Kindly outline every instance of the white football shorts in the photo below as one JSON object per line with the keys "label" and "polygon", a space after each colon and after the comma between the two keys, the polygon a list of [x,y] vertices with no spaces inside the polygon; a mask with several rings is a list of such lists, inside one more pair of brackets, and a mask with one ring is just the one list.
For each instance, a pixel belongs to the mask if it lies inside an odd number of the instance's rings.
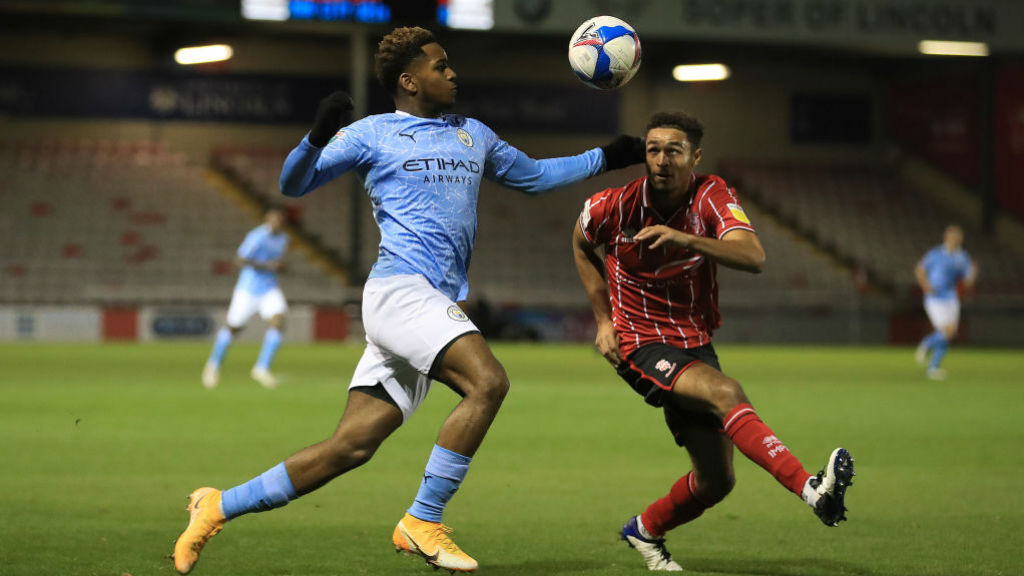
{"label": "white football shorts", "polygon": [[960,310],[960,303],[958,299],[947,299],[925,298],[924,303],[925,310],[928,317],[934,328],[940,330],[947,326],[957,326],[959,322]]}
{"label": "white football shorts", "polygon": [[258,313],[262,319],[268,320],[277,315],[286,313],[288,309],[284,296],[279,287],[275,287],[261,295],[254,295],[244,290],[236,289],[232,296],[226,318],[227,325],[234,328],[239,328],[245,325],[254,314]]}
{"label": "white football shorts", "polygon": [[374,386],[380,383],[402,412],[404,420],[408,420],[424,400],[432,382],[428,375],[437,355],[458,337],[479,330],[457,304],[433,287],[424,277],[417,275],[399,275],[389,277],[368,279],[364,286],[362,305],[362,318],[366,335],[367,346],[355,370],[349,389]]}

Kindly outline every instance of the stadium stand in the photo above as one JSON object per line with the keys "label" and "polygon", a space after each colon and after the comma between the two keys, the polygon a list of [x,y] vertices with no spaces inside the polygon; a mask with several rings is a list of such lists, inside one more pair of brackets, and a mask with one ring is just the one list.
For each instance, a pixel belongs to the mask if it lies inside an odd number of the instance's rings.
{"label": "stadium stand", "polygon": [[[223,173],[253,196],[263,202],[272,202],[286,207],[292,220],[301,224],[302,228],[315,239],[339,261],[347,264],[351,258],[352,243],[351,224],[353,176],[345,175],[301,198],[288,198],[281,195],[279,185],[280,171],[290,149],[254,149],[225,147],[215,150],[212,157],[212,166]],[[379,234],[373,221],[368,202],[361,198],[364,209],[361,215],[361,226],[360,259],[365,269],[376,259]],[[363,195],[360,187],[358,194]]]}
{"label": "stadium stand", "polygon": [[794,232],[751,200],[744,200],[744,208],[754,224],[767,256],[765,268],[761,274],[755,275],[719,266],[720,299],[723,304],[733,304],[770,301],[776,304],[826,304],[848,300],[867,287],[858,284],[854,271],[847,268]]}
{"label": "stadium stand", "polygon": [[[574,194],[555,194],[537,198],[495,189],[494,185],[486,184],[481,190],[478,241],[471,273],[473,293],[502,304],[549,306],[579,306],[585,303],[569,250],[567,227],[583,202]],[[760,276],[723,271],[728,280],[722,289],[724,301],[748,299],[754,296],[785,302],[825,301],[850,294],[855,290],[851,275],[807,242],[793,235],[767,214],[752,206],[751,213],[766,249],[771,255],[771,266]],[[349,186],[335,182],[303,199],[286,202],[299,214],[304,226],[341,254],[348,254],[351,241],[344,225],[351,211]],[[279,167],[287,151],[231,148],[217,151],[215,164],[263,198],[277,198]],[[367,209],[362,252],[365,264],[374,261],[379,237]]]}
{"label": "stadium stand", "polygon": [[[472,297],[485,296],[488,300],[505,305],[571,307],[586,306],[569,248],[568,230],[582,203],[581,195],[568,192],[532,197],[502,189],[486,182],[481,189],[477,245],[471,270]],[[771,299],[776,302],[827,302],[853,294],[855,287],[851,273],[805,240],[794,235],[769,215],[751,205],[750,212],[770,258],[770,266],[759,276],[726,270],[721,272],[725,278],[722,289],[723,302]],[[352,208],[350,201],[351,185],[337,180],[301,199],[286,201],[307,229],[340,254],[349,254],[351,240],[347,228]],[[236,147],[218,150],[213,163],[262,199],[279,199],[278,180],[280,166],[288,150],[245,149]],[[365,214],[362,254],[364,265],[374,262],[379,235],[367,208]],[[590,193],[593,186],[582,186]]]}
{"label": "stadium stand", "polygon": [[[0,167],[8,177],[0,201],[0,300],[7,302],[77,303],[82,302],[186,303],[224,301],[234,282],[233,250],[258,219],[213,185],[202,168],[160,142],[64,139],[0,145]],[[858,165],[817,165],[759,161],[728,163],[722,172],[738,189],[770,258],[761,276],[720,269],[723,304],[766,300],[781,304],[836,302],[865,289],[854,272],[861,266],[877,283],[901,295],[914,291],[912,266],[927,248],[937,243],[944,225],[959,219],[901,183],[883,168]],[[568,248],[566,215],[578,212],[579,194],[555,194],[538,199],[514,193],[496,193],[488,183],[481,192],[478,247],[472,270],[474,293],[502,305],[575,307],[584,304]],[[279,195],[277,179],[286,150],[231,148],[216,151],[212,165],[260,199],[284,204],[295,222],[343,259],[350,254],[351,183],[343,178],[302,199],[286,199]],[[985,274],[977,292],[988,299],[1024,293],[1024,261],[967,225],[967,245]],[[301,255],[295,255],[283,283],[291,301],[317,303],[336,302],[343,286]],[[368,208],[363,215],[361,256],[366,267],[375,259],[378,236]]]}
{"label": "stadium stand", "polygon": [[[474,289],[484,292],[495,301],[560,306],[586,304],[569,248],[569,228],[582,203],[571,197],[559,198],[555,195],[543,199],[551,204],[538,206],[538,200],[516,194],[495,194],[481,198],[479,253],[489,252],[487,257],[474,257]],[[850,275],[806,242],[790,234],[773,219],[753,206],[745,205],[769,256],[769,264],[763,274],[757,275],[719,268],[720,292],[723,303],[742,301],[803,302],[827,301],[852,293],[854,288]]]}
{"label": "stadium stand", "polygon": [[983,275],[977,289],[977,297],[993,300],[1018,297],[1024,293],[1024,260],[956,215],[943,210],[923,193],[901,183],[897,177],[884,167],[863,165],[818,165],[802,163],[760,161],[731,163],[724,172],[764,208],[853,267],[863,266],[876,282],[891,289],[894,295],[905,295],[917,289],[912,269],[927,249],[940,243],[943,230],[948,223],[960,223],[965,229],[965,247],[976,260]]}
{"label": "stadium stand", "polygon": [[[227,301],[235,281],[234,252],[247,231],[259,223],[260,218],[220,191],[207,177],[202,167],[189,162],[183,154],[170,151],[163,142],[107,140],[49,140],[37,142],[17,142],[0,145],[0,169],[5,175],[0,208],[0,301],[11,303],[219,303]],[[337,301],[341,283],[307,261],[303,254],[292,254],[281,284],[291,301],[316,303]]]}

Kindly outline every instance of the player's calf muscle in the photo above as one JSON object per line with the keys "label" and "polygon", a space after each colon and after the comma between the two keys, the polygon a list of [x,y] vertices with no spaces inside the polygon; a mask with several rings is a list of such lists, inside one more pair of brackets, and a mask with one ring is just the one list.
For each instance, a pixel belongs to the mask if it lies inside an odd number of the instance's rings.
{"label": "player's calf muscle", "polygon": [[723,476],[708,478],[698,474],[696,478],[696,495],[706,504],[712,505],[722,501],[732,490],[735,485],[735,477],[731,473]]}

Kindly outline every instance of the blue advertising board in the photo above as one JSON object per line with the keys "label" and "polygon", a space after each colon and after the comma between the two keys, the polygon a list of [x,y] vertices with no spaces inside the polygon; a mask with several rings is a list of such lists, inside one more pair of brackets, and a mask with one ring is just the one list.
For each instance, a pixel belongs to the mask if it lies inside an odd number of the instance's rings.
{"label": "blue advertising board", "polygon": [[[311,122],[319,99],[336,90],[347,89],[349,81],[343,78],[237,74],[190,71],[142,71],[0,67],[0,112],[16,117],[61,117],[304,124]],[[618,131],[619,96],[614,92],[597,91],[580,85],[512,85],[463,83],[461,87],[456,112],[479,119],[498,131],[510,129],[546,132],[613,133]],[[392,111],[394,107],[390,97],[374,82],[369,91],[371,114]]]}

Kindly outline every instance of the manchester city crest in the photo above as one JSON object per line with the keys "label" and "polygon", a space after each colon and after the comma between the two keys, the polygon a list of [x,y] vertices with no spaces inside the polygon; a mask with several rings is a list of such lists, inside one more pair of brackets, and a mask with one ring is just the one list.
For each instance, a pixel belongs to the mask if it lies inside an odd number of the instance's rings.
{"label": "manchester city crest", "polygon": [[456,321],[463,322],[468,321],[468,316],[456,305],[450,305],[447,311],[447,314],[451,319]]}
{"label": "manchester city crest", "polygon": [[460,142],[464,145],[468,147],[473,147],[473,138],[468,132],[461,128],[458,128],[456,132],[458,138]]}

